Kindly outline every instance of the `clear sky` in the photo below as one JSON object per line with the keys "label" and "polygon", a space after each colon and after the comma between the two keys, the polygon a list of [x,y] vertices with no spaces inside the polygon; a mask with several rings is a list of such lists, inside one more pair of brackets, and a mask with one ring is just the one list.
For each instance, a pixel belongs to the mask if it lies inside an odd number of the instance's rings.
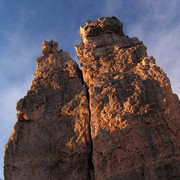
{"label": "clear sky", "polygon": [[171,81],[173,90],[180,98],[180,9],[180,0],[37,0],[0,0],[0,124],[0,179],[3,179],[3,165],[4,147],[7,142],[13,127],[16,121],[16,102],[25,95],[31,84],[36,65],[36,58],[42,55],[41,50],[41,45],[44,40],[50,40],[52,39],[59,42],[59,48],[69,52],[72,58],[79,63],[74,49],[74,45],[80,43],[79,27],[85,24],[85,20],[97,20],[98,17],[117,16],[124,25],[124,32],[131,37],[135,36],[144,42],[148,49],[148,55],[154,56],[158,65],[162,67],[167,74]]}

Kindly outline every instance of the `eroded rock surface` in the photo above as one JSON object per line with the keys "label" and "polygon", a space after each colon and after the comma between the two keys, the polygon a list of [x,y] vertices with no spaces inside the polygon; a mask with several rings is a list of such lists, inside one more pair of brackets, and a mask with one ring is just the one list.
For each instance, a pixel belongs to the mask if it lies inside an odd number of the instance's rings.
{"label": "eroded rock surface", "polygon": [[122,28],[122,24],[117,18],[101,18],[94,22],[87,22],[86,25],[80,28],[80,33],[83,41],[75,47],[80,61],[84,80],[89,92],[89,97],[91,117],[90,119],[91,135],[93,143],[93,159],[95,179],[100,180],[126,180],[149,179],[153,180],[160,179],[180,179],[180,103],[177,97],[172,92],[169,80],[161,68],[156,65],[153,57],[147,57],[146,48],[141,41],[136,38],[130,38],[124,35]]}
{"label": "eroded rock surface", "polygon": [[82,76],[78,66],[74,60],[73,61],[67,52],[57,51],[58,47],[56,42],[46,42],[42,46],[42,50],[46,56],[44,56],[37,58],[37,66],[32,85],[26,96],[17,103],[17,122],[14,127],[12,134],[6,147],[5,154],[4,174],[6,180],[57,180],[61,179],[65,180],[76,179],[89,179],[88,158],[90,151],[89,124],[89,119],[88,102],[86,94],[86,89],[82,84]]}
{"label": "eroded rock surface", "polygon": [[6,180],[29,180],[33,179],[38,180],[90,180],[137,180],[141,179],[152,180],[159,180],[180,179],[180,102],[177,97],[172,92],[169,80],[161,68],[156,65],[153,57],[147,55],[146,48],[141,41],[136,38],[130,38],[123,33],[123,24],[115,17],[99,18],[96,22],[87,21],[85,26],[80,28],[80,33],[83,41],[75,47],[81,64],[82,74],[75,61],[71,59],[68,53],[58,49],[58,43],[53,41],[43,41],[42,50],[44,56],[37,58],[37,66],[32,85],[26,96],[17,103],[17,122],[14,127],[12,134],[6,146],[5,153],[4,173]]}
{"label": "eroded rock surface", "polygon": [[42,53],[45,55],[56,53],[58,50],[58,42],[56,42],[52,40],[50,42],[48,41],[43,41],[42,46]]}

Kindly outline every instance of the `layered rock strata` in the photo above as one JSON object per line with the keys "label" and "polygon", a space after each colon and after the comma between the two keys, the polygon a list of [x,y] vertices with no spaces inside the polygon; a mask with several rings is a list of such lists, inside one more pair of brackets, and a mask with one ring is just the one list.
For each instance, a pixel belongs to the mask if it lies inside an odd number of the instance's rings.
{"label": "layered rock strata", "polygon": [[169,80],[161,68],[156,65],[153,57],[147,55],[146,48],[141,41],[136,38],[130,38],[124,35],[122,23],[115,17],[99,18],[96,22],[87,21],[85,26],[81,27],[80,30],[82,41],[79,45],[75,46],[81,64],[82,74],[76,63],[70,57],[68,53],[58,49],[58,43],[53,41],[44,41],[42,45],[42,51],[44,56],[37,58],[37,66],[32,85],[26,96],[17,103],[17,121],[15,125],[11,136],[6,146],[5,153],[4,173],[6,180],[28,180],[32,179],[75,180],[133,180],[142,179],[153,180],[180,179],[180,103],[177,97],[172,92]]}
{"label": "layered rock strata", "polygon": [[82,84],[82,76],[78,66],[74,60],[72,60],[68,53],[61,50],[58,52],[58,44],[53,41],[49,42],[43,42],[42,49],[44,56],[37,58],[37,66],[32,85],[26,96],[17,103],[17,122],[14,127],[13,131],[5,150],[5,159],[4,172],[6,180],[51,180],[49,179],[56,180],[63,179],[67,180],[74,179],[89,179],[88,158],[90,152],[89,121],[88,100],[86,94],[86,89]]}
{"label": "layered rock strata", "polygon": [[177,97],[172,92],[169,80],[161,68],[156,65],[153,57],[147,55],[146,48],[141,41],[136,38],[130,38],[124,35],[122,28],[122,24],[117,18],[101,18],[94,22],[86,22],[86,25],[80,28],[80,33],[83,40],[79,45],[75,46],[81,65],[83,77],[87,88],[88,86],[91,117],[90,122],[91,134],[93,145],[93,154],[94,176],[96,180],[126,180],[149,179],[153,180],[160,179],[180,179],[180,103]]}

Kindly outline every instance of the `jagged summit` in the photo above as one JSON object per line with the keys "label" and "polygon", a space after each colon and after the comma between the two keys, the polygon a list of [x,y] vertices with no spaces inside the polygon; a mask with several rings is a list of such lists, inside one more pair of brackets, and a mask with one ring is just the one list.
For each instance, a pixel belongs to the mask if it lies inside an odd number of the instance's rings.
{"label": "jagged summit", "polygon": [[82,37],[83,38],[87,37],[91,37],[99,35],[106,33],[107,34],[117,34],[121,36],[124,36],[123,29],[123,25],[117,18],[113,17],[105,17],[101,18],[97,18],[99,19],[95,22],[91,21],[86,21],[85,26],[81,26],[80,29],[80,34]]}
{"label": "jagged summit", "polygon": [[42,53],[45,55],[52,54],[58,51],[58,42],[56,42],[52,40],[50,41],[43,41],[42,46]]}
{"label": "jagged summit", "polygon": [[136,38],[130,38],[124,35],[122,28],[122,24],[116,17],[108,17],[106,18],[100,18],[95,22],[87,21],[85,26],[80,28],[80,33],[82,38],[82,42],[75,46],[77,54],[81,64],[82,73],[75,61],[70,57],[69,53],[62,51],[58,51],[58,43],[53,41],[44,41],[42,47],[43,56],[37,58],[37,66],[32,85],[26,96],[17,103],[17,121],[15,125],[11,136],[5,148],[4,168],[5,180],[20,180],[39,179],[48,180],[53,179],[72,180],[136,180],[140,179],[157,180],[161,179],[166,180],[172,179],[175,180],[180,180],[180,102],[176,95],[172,93],[170,82],[168,78],[161,68],[156,65],[155,60],[152,56],[147,56],[146,48],[142,42]]}
{"label": "jagged summit", "polygon": [[93,52],[97,54],[98,55],[93,57],[97,58],[95,59],[99,58],[99,55],[103,55],[104,52],[101,52],[101,48],[104,46],[108,46],[108,50],[109,52],[111,49],[109,46],[116,45],[112,47],[115,48],[122,48],[135,46],[144,43],[137,38],[136,37],[130,38],[129,37],[124,35],[123,30],[123,25],[117,18],[113,17],[102,17],[104,18],[99,18],[96,22],[90,21],[86,21],[86,25],[80,27],[80,33],[82,41],[79,45],[75,45],[76,52],[78,57],[80,56],[79,52],[77,48],[81,49],[90,47],[90,46],[95,49],[96,48],[97,50]]}

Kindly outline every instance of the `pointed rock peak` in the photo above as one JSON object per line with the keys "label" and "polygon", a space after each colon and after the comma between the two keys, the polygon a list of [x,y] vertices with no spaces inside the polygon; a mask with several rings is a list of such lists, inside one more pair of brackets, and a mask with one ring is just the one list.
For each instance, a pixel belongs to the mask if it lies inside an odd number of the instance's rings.
{"label": "pointed rock peak", "polygon": [[58,51],[58,42],[56,42],[52,40],[50,41],[43,41],[42,46],[42,53],[45,55],[52,54]]}
{"label": "pointed rock peak", "polygon": [[80,27],[80,34],[82,37],[82,39],[87,37],[98,36],[102,34],[117,34],[121,36],[124,36],[123,29],[123,24],[114,16],[110,17],[106,17],[98,18],[99,19],[95,22],[91,21],[86,21],[86,25]]}

